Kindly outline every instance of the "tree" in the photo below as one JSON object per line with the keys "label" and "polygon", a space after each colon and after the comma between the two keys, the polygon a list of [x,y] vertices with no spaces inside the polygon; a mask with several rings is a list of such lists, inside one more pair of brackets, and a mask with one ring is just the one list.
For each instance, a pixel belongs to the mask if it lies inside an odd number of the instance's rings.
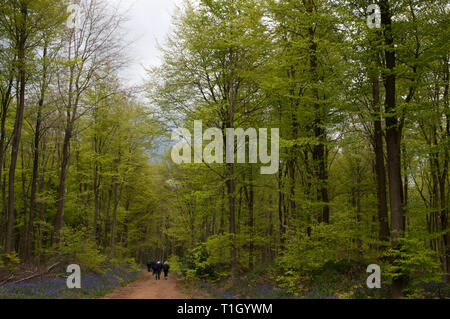
{"label": "tree", "polygon": [[65,118],[64,137],[62,148],[62,158],[60,163],[58,192],[57,197],[57,213],[55,222],[54,241],[58,241],[60,231],[64,224],[64,211],[66,188],[66,180],[70,162],[70,144],[76,129],[77,121],[92,107],[83,103],[84,94],[94,80],[99,80],[103,76],[101,71],[107,69],[114,70],[124,62],[121,56],[123,45],[118,39],[122,19],[117,12],[109,10],[103,2],[95,0],[87,0],[81,2],[82,23],[79,29],[75,28],[68,33],[64,46],[63,53],[67,62],[65,66],[58,75],[58,89],[60,93],[60,102],[62,106],[59,110],[61,117]]}
{"label": "tree", "polygon": [[[7,35],[10,42],[16,53],[17,58],[15,68],[17,72],[16,76],[17,86],[17,107],[11,146],[11,157],[9,171],[8,196],[8,219],[5,250],[6,254],[10,254],[14,250],[13,245],[13,237],[15,218],[15,175],[18,155],[22,132],[23,119],[25,107],[25,97],[29,64],[27,60],[31,50],[35,47],[40,35],[37,31],[40,28],[51,28],[54,23],[48,22],[60,12],[61,6],[50,6],[49,1],[45,0],[39,1],[18,0],[16,1],[6,1],[6,3],[1,3],[2,11],[2,18],[1,22],[3,26],[7,31]],[[8,94],[7,92],[5,103],[8,99]],[[53,8],[48,11],[48,7]]]}

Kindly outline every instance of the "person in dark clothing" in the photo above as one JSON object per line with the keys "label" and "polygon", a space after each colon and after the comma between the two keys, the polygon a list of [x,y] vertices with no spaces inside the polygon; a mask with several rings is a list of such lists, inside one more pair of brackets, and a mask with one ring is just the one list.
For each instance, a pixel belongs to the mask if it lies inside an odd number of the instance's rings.
{"label": "person in dark clothing", "polygon": [[167,261],[162,265],[162,267],[164,274],[164,279],[167,280],[169,269],[170,267]]}
{"label": "person in dark clothing", "polygon": [[160,261],[158,261],[155,266],[154,269],[155,278],[156,280],[160,280],[160,276],[162,269],[162,265]]}
{"label": "person in dark clothing", "polygon": [[156,261],[149,261],[147,264],[148,272],[152,271],[153,275],[155,272],[155,270],[154,270],[156,263]]}

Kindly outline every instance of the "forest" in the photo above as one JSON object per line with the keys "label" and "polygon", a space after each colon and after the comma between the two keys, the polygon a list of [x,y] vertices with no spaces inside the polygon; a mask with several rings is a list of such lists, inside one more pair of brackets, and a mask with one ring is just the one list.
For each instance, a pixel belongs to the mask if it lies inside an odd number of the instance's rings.
{"label": "forest", "polygon": [[[184,0],[174,13],[166,41],[160,45],[162,65],[147,67],[145,81],[132,87],[120,78],[121,70],[130,63],[127,48],[131,45],[123,28],[127,16],[106,0],[0,0],[0,286],[13,272],[44,269],[57,262],[74,263],[100,272],[105,262],[139,268],[150,260],[167,260],[183,280],[241,290],[241,284],[275,286],[286,296],[321,298],[334,295],[343,298],[399,298],[450,297],[450,237],[449,214],[450,108],[449,104],[450,4],[445,0]],[[244,129],[244,160],[231,152],[228,145],[214,148],[214,161],[196,161],[194,151],[209,145],[207,140],[194,146],[185,163],[173,161],[174,131],[184,128],[194,133],[194,121],[202,121],[204,130],[212,128],[226,138],[230,128]],[[245,157],[252,158],[251,131],[267,130],[266,157],[279,145],[278,171],[265,175],[263,157],[245,162]],[[367,289],[367,267],[373,263],[381,267],[382,289]],[[74,2],[82,9],[76,18],[69,9]]]}

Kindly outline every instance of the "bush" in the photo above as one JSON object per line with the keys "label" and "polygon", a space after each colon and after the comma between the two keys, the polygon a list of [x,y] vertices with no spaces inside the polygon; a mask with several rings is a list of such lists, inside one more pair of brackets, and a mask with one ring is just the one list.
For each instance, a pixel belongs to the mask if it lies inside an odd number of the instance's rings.
{"label": "bush", "polygon": [[[221,250],[216,247],[220,241],[219,236],[213,236],[208,242],[200,244],[189,252],[187,255],[176,260],[176,267],[179,272],[188,279],[206,279],[216,281],[229,277],[230,274],[229,269],[229,264],[222,262],[223,258],[217,258]],[[223,249],[223,244],[221,248]]]}
{"label": "bush", "polygon": [[134,272],[138,272],[140,271],[140,267],[139,266],[136,262],[134,258],[131,257],[126,259],[126,265],[127,269]]}
{"label": "bush", "polygon": [[175,255],[173,255],[168,258],[168,262],[170,266],[170,271],[176,273],[181,274],[182,272],[182,265],[180,264],[179,257]]}
{"label": "bush", "polygon": [[0,268],[5,267],[10,271],[15,271],[20,263],[20,259],[15,251],[10,254],[5,254],[3,259],[3,263],[1,265],[0,263]]}
{"label": "bush", "polygon": [[402,238],[399,243],[398,248],[392,248],[387,251],[386,256],[388,260],[395,260],[395,263],[386,263],[382,269],[388,280],[401,276],[404,276],[409,279],[407,291],[410,296],[416,296],[422,289],[421,285],[425,283],[438,283],[442,281],[443,274],[441,270],[437,253],[427,247],[424,240],[412,238]]}
{"label": "bush", "polygon": [[67,227],[65,227],[61,233],[61,239],[58,246],[59,252],[63,257],[65,262],[72,263],[77,263],[81,266],[99,273],[101,272],[101,265],[107,258],[101,254],[97,248],[95,243],[90,236],[88,229],[84,228],[77,230]]}

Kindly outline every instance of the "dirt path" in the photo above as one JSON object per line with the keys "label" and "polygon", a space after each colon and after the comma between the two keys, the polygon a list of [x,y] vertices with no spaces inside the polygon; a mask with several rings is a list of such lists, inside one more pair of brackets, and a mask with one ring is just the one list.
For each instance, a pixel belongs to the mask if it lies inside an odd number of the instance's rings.
{"label": "dirt path", "polygon": [[191,299],[191,297],[183,293],[177,285],[177,280],[174,275],[169,274],[168,280],[163,280],[163,273],[161,276],[161,280],[155,280],[153,275],[145,270],[141,276],[134,282],[125,287],[118,288],[115,291],[100,299]]}

